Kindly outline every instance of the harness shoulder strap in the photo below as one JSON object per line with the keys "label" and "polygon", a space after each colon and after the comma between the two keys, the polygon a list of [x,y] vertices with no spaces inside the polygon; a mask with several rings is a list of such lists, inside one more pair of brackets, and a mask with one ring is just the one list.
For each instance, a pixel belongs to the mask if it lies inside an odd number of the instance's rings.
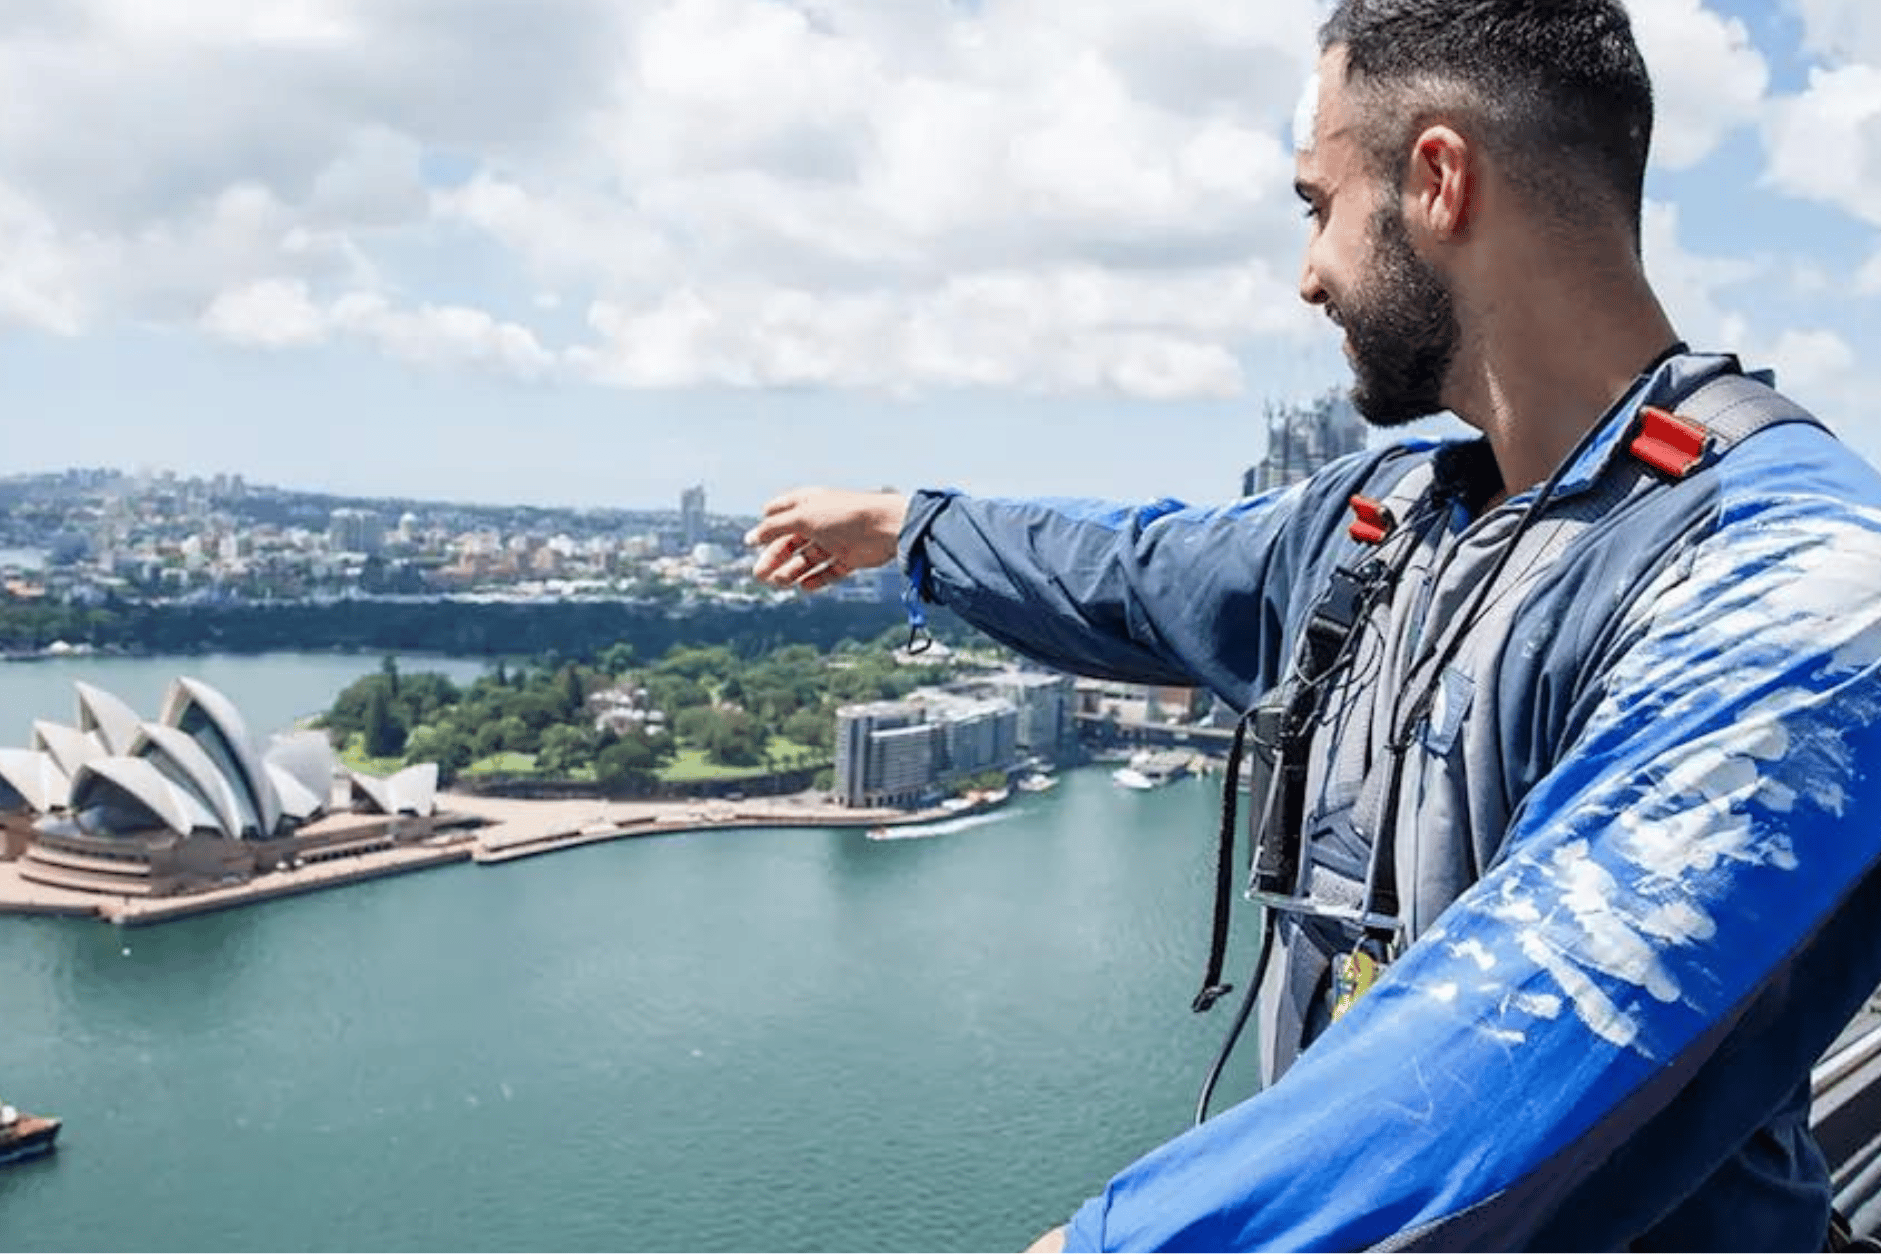
{"label": "harness shoulder strap", "polygon": [[1731,369],[1703,383],[1679,405],[1675,413],[1652,407],[1642,409],[1631,448],[1634,458],[1671,480],[1683,479],[1706,462],[1709,455],[1716,456],[1771,426],[1799,423],[1826,429],[1812,414],[1774,390],[1766,380]]}

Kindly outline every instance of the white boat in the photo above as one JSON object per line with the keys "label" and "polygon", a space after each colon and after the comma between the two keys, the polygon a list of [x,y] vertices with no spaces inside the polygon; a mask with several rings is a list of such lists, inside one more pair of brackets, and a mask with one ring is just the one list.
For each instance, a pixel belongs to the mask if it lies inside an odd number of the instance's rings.
{"label": "white boat", "polygon": [[1054,776],[1041,773],[1035,773],[1023,777],[1018,780],[1016,786],[1021,792],[1036,793],[1048,791],[1058,785],[1058,779]]}
{"label": "white boat", "polygon": [[1129,789],[1143,791],[1151,790],[1158,786],[1156,781],[1136,768],[1129,766],[1123,766],[1112,771],[1111,777],[1118,785]]}

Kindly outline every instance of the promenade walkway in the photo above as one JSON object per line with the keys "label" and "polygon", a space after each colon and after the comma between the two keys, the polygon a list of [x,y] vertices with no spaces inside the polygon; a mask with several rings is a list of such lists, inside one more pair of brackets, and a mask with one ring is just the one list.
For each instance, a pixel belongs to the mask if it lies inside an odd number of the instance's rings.
{"label": "promenade walkway", "polygon": [[598,842],[688,831],[764,827],[864,827],[893,826],[930,821],[952,813],[940,808],[921,810],[851,809],[806,795],[755,798],[736,802],[721,800],[612,801],[589,799],[543,801],[448,794],[439,799],[445,808],[485,819],[487,824],[477,835],[475,860],[488,865]]}
{"label": "promenade walkway", "polygon": [[449,793],[439,796],[440,812],[480,822],[474,829],[455,829],[419,844],[377,850],[265,873],[241,883],[171,897],[141,897],[73,891],[34,882],[22,877],[17,863],[0,862],[0,914],[92,916],[124,926],[145,925],[467,860],[492,865],[605,841],[729,828],[830,827],[895,827],[957,817],[961,811],[938,808],[919,810],[851,809],[808,795],[753,798],[736,802],[721,800],[610,801],[602,799],[530,800]]}

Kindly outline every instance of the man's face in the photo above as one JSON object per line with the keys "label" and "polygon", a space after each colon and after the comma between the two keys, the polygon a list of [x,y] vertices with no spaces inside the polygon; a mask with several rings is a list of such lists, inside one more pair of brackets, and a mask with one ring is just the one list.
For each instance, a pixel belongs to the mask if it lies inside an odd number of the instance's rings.
{"label": "man's face", "polygon": [[1323,308],[1346,333],[1345,348],[1355,374],[1354,405],[1368,421],[1380,427],[1397,426],[1445,409],[1444,387],[1461,338],[1452,298],[1441,276],[1417,252],[1408,235],[1399,188],[1370,167],[1344,80],[1343,53],[1336,48],[1321,60],[1316,108],[1303,114],[1296,128],[1297,165],[1296,190],[1306,203],[1312,224],[1301,285],[1302,298]]}

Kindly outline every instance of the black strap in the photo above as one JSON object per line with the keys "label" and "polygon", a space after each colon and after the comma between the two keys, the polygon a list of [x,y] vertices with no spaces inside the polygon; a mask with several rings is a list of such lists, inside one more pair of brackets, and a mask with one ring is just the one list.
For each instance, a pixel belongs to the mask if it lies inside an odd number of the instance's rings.
{"label": "black strap", "polygon": [[1191,1008],[1194,1013],[1206,1013],[1224,996],[1233,991],[1233,986],[1222,982],[1232,909],[1234,834],[1241,763],[1249,721],[1253,715],[1250,711],[1237,721],[1226,768],[1218,845],[1216,889],[1212,925],[1211,945],[1202,987],[1192,1002]]}

